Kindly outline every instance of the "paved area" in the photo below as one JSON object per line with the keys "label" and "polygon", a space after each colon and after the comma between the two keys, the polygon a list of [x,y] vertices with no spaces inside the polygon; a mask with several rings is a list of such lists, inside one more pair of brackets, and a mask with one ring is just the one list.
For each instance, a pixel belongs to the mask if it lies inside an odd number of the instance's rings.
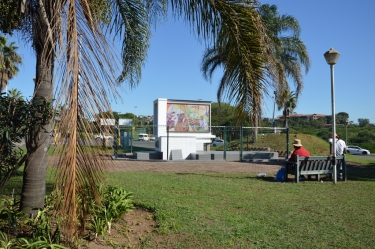
{"label": "paved area", "polygon": [[128,160],[110,160],[109,166],[112,171],[129,171],[138,172],[142,171],[153,172],[172,172],[181,173],[204,172],[212,172],[235,173],[243,173],[256,174],[263,173],[275,175],[282,165],[282,161],[252,163],[254,162],[238,162],[216,161],[197,161],[193,160],[175,161],[150,161]]}

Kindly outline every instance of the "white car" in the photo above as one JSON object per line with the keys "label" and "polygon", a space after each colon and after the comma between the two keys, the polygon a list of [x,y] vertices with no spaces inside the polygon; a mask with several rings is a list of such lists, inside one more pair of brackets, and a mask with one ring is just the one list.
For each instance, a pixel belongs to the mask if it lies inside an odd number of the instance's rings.
{"label": "white car", "polygon": [[219,145],[224,145],[224,140],[218,139],[219,140],[215,140],[212,144],[212,147],[221,146]]}
{"label": "white car", "polygon": [[369,155],[370,153],[370,151],[366,149],[363,149],[357,146],[348,145],[346,149],[348,154],[365,154]]}
{"label": "white car", "polygon": [[114,138],[113,137],[109,135],[103,135],[102,134],[94,136],[95,139],[106,139],[110,140]]}
{"label": "white car", "polygon": [[138,135],[138,141],[148,141],[149,139],[148,134],[142,133]]}
{"label": "white car", "polygon": [[153,136],[148,139],[151,141],[155,141],[155,137]]}

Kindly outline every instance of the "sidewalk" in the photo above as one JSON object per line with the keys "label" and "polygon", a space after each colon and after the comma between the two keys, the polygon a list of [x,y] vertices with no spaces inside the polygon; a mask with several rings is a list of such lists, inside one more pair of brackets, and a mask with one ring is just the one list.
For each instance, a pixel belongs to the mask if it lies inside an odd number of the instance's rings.
{"label": "sidewalk", "polygon": [[140,172],[144,171],[151,172],[159,172],[182,173],[212,172],[225,173],[243,173],[254,174],[265,173],[269,175],[275,175],[280,168],[282,164],[281,162],[265,163],[234,162],[220,161],[197,161],[193,160],[179,161],[150,161],[128,160],[109,160],[108,164],[110,171],[119,172]]}

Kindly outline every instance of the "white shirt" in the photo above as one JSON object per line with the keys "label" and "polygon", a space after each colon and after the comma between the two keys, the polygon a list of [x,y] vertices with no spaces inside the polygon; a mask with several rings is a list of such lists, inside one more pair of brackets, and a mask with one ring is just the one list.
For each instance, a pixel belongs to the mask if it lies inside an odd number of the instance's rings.
{"label": "white shirt", "polygon": [[[344,153],[344,149],[346,148],[346,144],[345,141],[344,141],[340,139],[335,138],[336,144],[335,148],[336,150],[336,156],[342,156]],[[329,142],[332,146],[332,138],[331,139],[330,137]],[[332,152],[332,149],[331,150]]]}

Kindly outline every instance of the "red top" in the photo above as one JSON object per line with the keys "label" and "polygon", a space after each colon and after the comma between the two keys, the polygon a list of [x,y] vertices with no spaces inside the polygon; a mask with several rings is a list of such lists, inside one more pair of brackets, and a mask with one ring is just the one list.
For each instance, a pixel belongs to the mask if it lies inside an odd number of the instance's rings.
{"label": "red top", "polygon": [[301,147],[295,147],[295,149],[291,155],[288,161],[296,161],[296,156],[299,155],[297,156],[302,156],[306,157],[311,155],[310,154],[305,148]]}

